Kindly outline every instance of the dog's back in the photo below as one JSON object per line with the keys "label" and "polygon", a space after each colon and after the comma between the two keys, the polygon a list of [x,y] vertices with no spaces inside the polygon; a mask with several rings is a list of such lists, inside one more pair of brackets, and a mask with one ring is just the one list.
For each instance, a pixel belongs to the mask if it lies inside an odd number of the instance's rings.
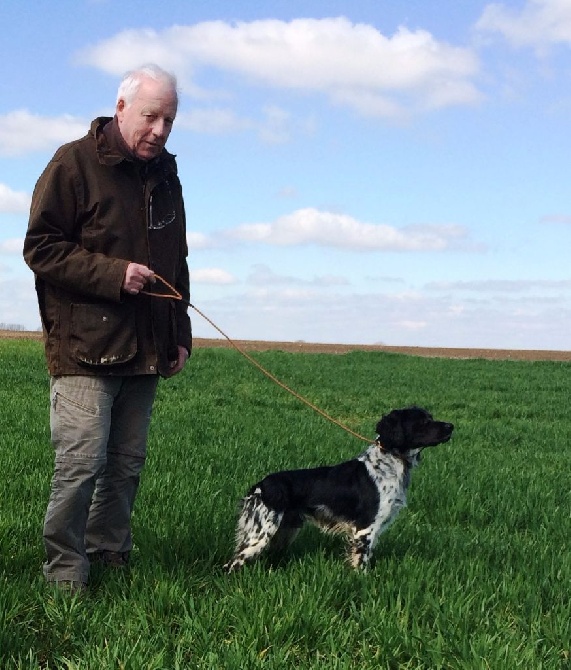
{"label": "dog's back", "polygon": [[264,504],[279,513],[290,511],[311,519],[320,510],[328,509],[332,516],[343,519],[353,520],[378,503],[378,492],[372,482],[365,463],[355,459],[333,466],[325,466],[301,470],[284,471],[270,474],[252,488],[250,493],[258,489]]}

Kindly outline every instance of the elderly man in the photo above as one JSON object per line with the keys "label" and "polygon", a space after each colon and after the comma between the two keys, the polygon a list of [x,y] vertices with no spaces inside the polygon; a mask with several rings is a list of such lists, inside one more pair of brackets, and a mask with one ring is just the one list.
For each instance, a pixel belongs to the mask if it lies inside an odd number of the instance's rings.
{"label": "elderly man", "polygon": [[178,100],[175,77],[153,64],[128,73],[119,86],[115,117],[95,119],[87,136],[60,147],[40,177],[34,191],[23,256],[34,273],[51,383],[51,438],[55,453],[55,466],[43,534],[47,560],[43,569],[47,580],[72,593],[86,589],[91,561],[100,561],[113,566],[126,566],[132,546],[131,515],[146,454],[147,434],[159,375],[167,378],[182,370],[191,351],[191,325],[184,303],[150,296],[156,274],[168,281],[187,301],[189,297],[185,212],[175,158],[165,148],[177,111]]}

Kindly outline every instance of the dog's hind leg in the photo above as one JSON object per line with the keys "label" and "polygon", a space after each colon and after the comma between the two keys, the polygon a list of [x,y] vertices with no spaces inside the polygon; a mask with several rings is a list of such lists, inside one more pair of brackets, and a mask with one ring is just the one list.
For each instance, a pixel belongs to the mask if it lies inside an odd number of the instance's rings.
{"label": "dog's hind leg", "polygon": [[304,523],[303,518],[297,513],[288,513],[286,512],[283,517],[280,525],[276,533],[271,540],[270,550],[273,554],[277,554],[281,553],[289,547],[295,539]]}
{"label": "dog's hind leg", "polygon": [[238,521],[236,536],[236,547],[232,559],[224,565],[224,570],[229,573],[240,569],[245,563],[253,561],[267,548],[278,531],[284,514],[275,511],[265,505],[260,495],[260,489],[255,489],[252,493],[244,498],[242,502],[241,511]]}

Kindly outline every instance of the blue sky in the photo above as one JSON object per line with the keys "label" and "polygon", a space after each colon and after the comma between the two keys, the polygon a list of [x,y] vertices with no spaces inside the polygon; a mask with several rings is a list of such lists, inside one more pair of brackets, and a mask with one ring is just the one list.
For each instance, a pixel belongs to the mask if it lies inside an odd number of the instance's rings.
{"label": "blue sky", "polygon": [[[267,1],[181,0],[163,3],[105,0],[4,0],[0,8],[3,32],[0,55],[5,66],[0,83],[0,323],[39,328],[32,275],[20,257],[30,199],[36,180],[58,145],[85,134],[93,117],[112,113],[118,81],[127,69],[153,60],[179,76],[180,111],[167,146],[177,157],[186,200],[193,303],[232,338],[391,345],[569,350],[571,325],[569,158],[571,114],[571,0],[509,0],[497,3],[450,0]],[[193,312],[194,333],[200,337],[219,336],[208,323]]]}

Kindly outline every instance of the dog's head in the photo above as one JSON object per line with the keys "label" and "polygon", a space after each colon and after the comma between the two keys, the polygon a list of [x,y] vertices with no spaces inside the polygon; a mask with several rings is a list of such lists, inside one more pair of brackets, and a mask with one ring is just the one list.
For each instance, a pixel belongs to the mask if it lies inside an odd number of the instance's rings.
{"label": "dog's head", "polygon": [[415,462],[419,460],[422,449],[446,442],[450,439],[454,428],[453,424],[434,420],[431,414],[425,409],[418,407],[410,407],[402,409],[396,409],[381,418],[376,427],[378,435],[378,441],[384,450],[388,452]]}

